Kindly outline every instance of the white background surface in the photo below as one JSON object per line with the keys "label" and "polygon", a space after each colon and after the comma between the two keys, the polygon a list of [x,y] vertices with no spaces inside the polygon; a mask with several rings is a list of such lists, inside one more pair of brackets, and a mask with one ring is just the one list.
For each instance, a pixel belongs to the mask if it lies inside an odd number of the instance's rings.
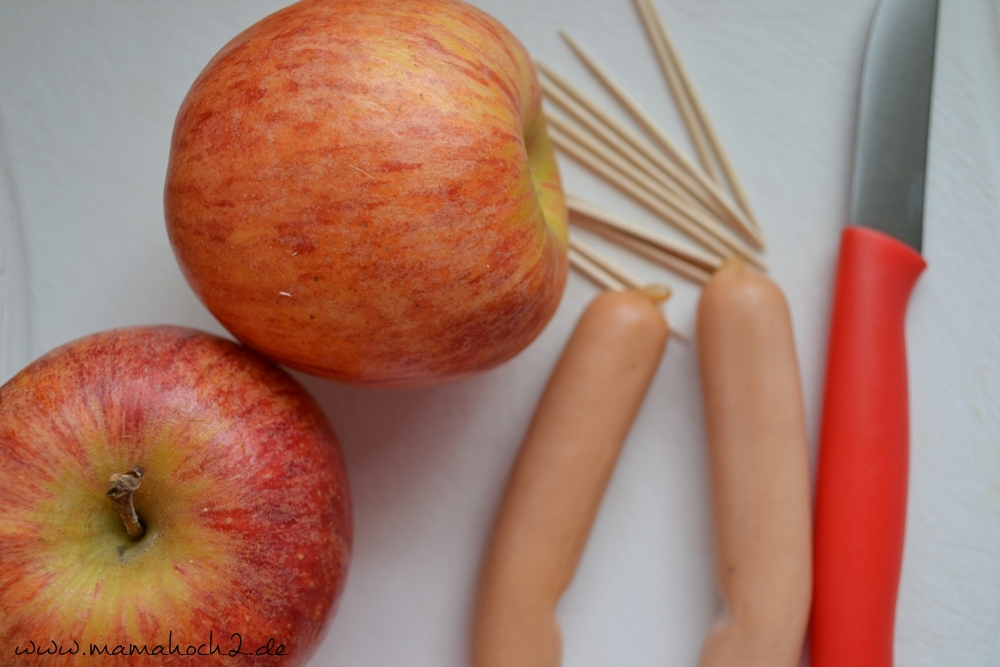
{"label": "white background surface", "polygon": [[[115,326],[168,322],[223,332],[191,294],[173,260],[162,219],[162,186],[173,117],[188,87],[208,59],[237,32],[284,4],[281,0],[137,2],[112,1],[0,1],[0,382],[47,349],[83,335]],[[910,512],[897,624],[897,666],[1000,666],[1000,140],[1000,4],[995,0],[942,0],[924,242],[929,268],[913,293],[908,324],[912,418]],[[447,667],[466,665],[468,620],[479,557],[505,477],[537,398],[575,319],[597,289],[573,274],[558,314],[541,337],[513,362],[463,383],[429,390],[372,391],[300,376],[326,410],[339,434],[349,463],[356,517],[355,552],[345,596],[312,665]],[[792,306],[814,457],[837,234],[847,216],[849,172],[858,76],[873,0],[657,0],[770,239],[768,259]],[[560,605],[567,666],[692,666],[715,608],[703,433],[695,348],[672,343],[620,461],[576,579]],[[555,33],[565,27],[682,141],[684,134],[629,0],[477,0],[521,39],[531,52],[601,99],[606,99]],[[651,227],[659,223],[566,158],[561,161],[566,188]],[[635,272],[671,283],[679,292],[667,311],[678,329],[691,334],[696,292],[679,279],[621,254]]]}

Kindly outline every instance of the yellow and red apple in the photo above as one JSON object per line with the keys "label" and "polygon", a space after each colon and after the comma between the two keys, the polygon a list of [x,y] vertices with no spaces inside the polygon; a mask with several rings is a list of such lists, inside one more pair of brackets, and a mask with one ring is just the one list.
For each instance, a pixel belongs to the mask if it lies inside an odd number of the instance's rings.
{"label": "yellow and red apple", "polygon": [[566,212],[557,169],[540,108],[540,91],[530,57],[508,30],[481,11],[457,0],[306,0],[271,15],[233,39],[208,64],[183,100],[174,129],[165,189],[165,210],[170,239],[183,273],[201,300],[228,330],[247,345],[291,367],[327,377],[374,385],[424,385],[467,375],[509,360],[540,332],[558,305],[566,278]]}
{"label": "yellow and red apple", "polygon": [[[351,545],[352,525],[346,473],[336,436],[317,405],[289,375],[246,348],[207,334],[176,327],[142,327],[101,333],[67,344],[32,363],[0,389],[0,665],[12,665],[296,665],[304,664],[316,645],[343,587]],[[117,501],[109,497],[112,478],[133,484]]]}

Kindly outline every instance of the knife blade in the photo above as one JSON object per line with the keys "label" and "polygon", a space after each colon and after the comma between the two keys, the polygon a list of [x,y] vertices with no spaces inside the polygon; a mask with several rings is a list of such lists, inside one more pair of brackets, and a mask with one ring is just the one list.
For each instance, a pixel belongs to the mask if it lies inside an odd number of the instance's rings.
{"label": "knife blade", "polygon": [[890,667],[893,662],[893,632],[904,539],[909,456],[909,420],[905,318],[910,295],[926,264],[921,255],[926,162],[930,117],[938,0],[882,0],[875,10],[869,32],[859,98],[849,224],[842,233],[835,280],[819,446],[814,537],[814,586],[811,622],[811,664],[815,667]]}

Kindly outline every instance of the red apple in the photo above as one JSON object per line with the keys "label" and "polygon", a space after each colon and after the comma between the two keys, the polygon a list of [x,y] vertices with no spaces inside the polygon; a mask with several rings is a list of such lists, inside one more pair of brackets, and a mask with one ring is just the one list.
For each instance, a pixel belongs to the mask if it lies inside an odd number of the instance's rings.
{"label": "red apple", "polygon": [[[200,332],[174,327],[148,327],[109,331],[72,342],[38,359],[0,388],[0,665],[301,665],[309,658],[343,587],[351,543],[351,512],[344,463],[334,432],[313,400],[282,370],[240,346]],[[117,502],[109,497],[111,475],[116,475]],[[130,504],[138,516],[128,520]],[[130,538],[129,524],[139,536]]]}
{"label": "red apple", "polygon": [[180,109],[174,130],[165,189],[165,212],[171,242],[185,276],[207,308],[242,342],[293,368],[341,380],[378,385],[425,385],[467,375],[510,359],[541,331],[559,303],[566,277],[566,212],[556,164],[540,108],[540,91],[529,54],[503,26],[474,7],[454,0],[317,0],[300,2],[269,16],[235,38],[214,57],[194,83]]}

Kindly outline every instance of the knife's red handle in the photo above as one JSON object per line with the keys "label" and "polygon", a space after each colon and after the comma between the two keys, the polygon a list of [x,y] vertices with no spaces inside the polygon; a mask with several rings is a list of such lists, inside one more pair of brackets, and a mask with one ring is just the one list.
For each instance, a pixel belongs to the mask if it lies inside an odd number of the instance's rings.
{"label": "knife's red handle", "polygon": [[909,411],[904,326],[907,305],[913,286],[926,265],[919,253],[884,233],[861,227],[849,227],[843,232],[836,279],[819,450],[814,549],[814,594],[811,624],[811,667],[892,667],[894,620],[904,538],[908,470]]}

